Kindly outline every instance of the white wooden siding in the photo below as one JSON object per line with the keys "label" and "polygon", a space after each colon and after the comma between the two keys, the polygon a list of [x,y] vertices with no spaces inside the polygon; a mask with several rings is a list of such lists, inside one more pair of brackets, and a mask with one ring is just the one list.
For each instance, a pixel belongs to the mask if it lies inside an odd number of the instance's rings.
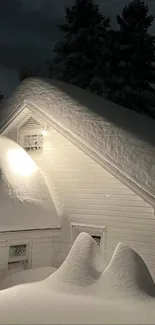
{"label": "white wooden siding", "polygon": [[7,242],[4,240],[0,240],[0,279],[4,277],[5,275],[5,271],[7,267],[7,262],[6,258],[7,250]]}
{"label": "white wooden siding", "polygon": [[7,137],[11,139],[16,142],[18,141],[18,133],[16,129],[14,130],[12,129],[7,135]]}
{"label": "white wooden siding", "polygon": [[[30,268],[42,267],[49,266],[53,266],[53,249],[56,245],[55,240],[60,236],[59,232],[51,230],[41,230],[37,231],[33,231],[9,232],[0,233],[0,280],[7,276],[8,256],[9,251],[8,248],[9,245],[23,244],[27,243],[30,247],[29,258],[29,264]],[[56,260],[58,254],[58,250],[56,250],[57,255],[54,256]]]}
{"label": "white wooden siding", "polygon": [[[60,194],[63,198],[68,210],[69,220],[75,222],[93,224],[106,227],[106,241],[105,254],[107,261],[109,261],[116,246],[119,242],[123,242],[137,250],[144,259],[153,272],[155,268],[155,220],[154,211],[152,207],[123,184],[108,172],[98,165],[91,159],[75,146],[56,131],[50,128],[47,135],[44,139],[44,146],[42,158],[38,163],[49,179],[54,180]],[[125,236],[126,232],[128,233],[130,238]],[[147,237],[148,242],[142,240]]]}
{"label": "white wooden siding", "polygon": [[[154,209],[146,202],[117,179],[95,162],[79,149],[54,129],[48,128],[47,136],[44,137],[44,145],[42,157],[33,157],[49,179],[54,182],[68,210],[68,214],[69,222],[75,222],[92,224],[106,227],[106,239],[105,252],[106,260],[109,261],[116,246],[119,242],[123,242],[133,248],[142,256],[155,277],[155,222]],[[63,238],[56,248],[66,255],[69,250],[71,242],[69,234],[66,248],[66,252],[63,252],[64,242]]]}
{"label": "white wooden siding", "polygon": [[37,130],[35,129],[39,130],[38,129],[42,130],[43,123],[42,125],[41,121],[38,120],[31,116],[23,123],[23,124],[20,129],[22,131],[20,132],[25,131],[27,132],[29,130]]}
{"label": "white wooden siding", "polygon": [[52,265],[53,251],[53,238],[44,238],[42,239],[34,239],[32,242],[32,268],[34,268],[46,266]]}

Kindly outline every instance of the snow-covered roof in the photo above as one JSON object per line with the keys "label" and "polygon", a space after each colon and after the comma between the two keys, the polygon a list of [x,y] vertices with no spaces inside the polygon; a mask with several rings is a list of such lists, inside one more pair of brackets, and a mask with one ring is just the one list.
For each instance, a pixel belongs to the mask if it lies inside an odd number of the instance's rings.
{"label": "snow-covered roof", "polygon": [[103,261],[103,257],[100,249],[89,235],[82,232],[74,243],[68,256],[60,268],[43,281],[16,286],[9,289],[0,291],[0,324],[85,324],[154,324],[155,314],[155,285],[147,266],[138,254],[130,248],[122,244],[118,245],[108,266],[104,270]]}
{"label": "snow-covered roof", "polygon": [[5,128],[9,119],[14,118],[14,114],[19,112],[26,103],[33,106],[38,112],[42,113],[47,117],[49,122],[53,121],[57,127],[64,130],[72,139],[76,140],[90,152],[92,157],[102,165],[102,161],[107,168],[111,167],[117,176],[121,177],[131,185],[134,185],[143,196],[147,196],[154,205],[155,197],[155,121],[123,107],[102,98],[89,92],[62,82],[55,80],[47,80],[40,78],[30,78],[21,83],[14,93],[5,104],[0,116],[1,124],[1,131]]}
{"label": "snow-covered roof", "polygon": [[[49,188],[44,177],[44,176],[38,167],[29,155],[15,142],[5,137],[0,136],[0,231],[24,230],[33,229],[52,229],[61,228],[62,214],[62,208],[58,210],[58,198],[55,199],[54,195],[54,191]],[[54,200],[56,204],[55,206]]]}

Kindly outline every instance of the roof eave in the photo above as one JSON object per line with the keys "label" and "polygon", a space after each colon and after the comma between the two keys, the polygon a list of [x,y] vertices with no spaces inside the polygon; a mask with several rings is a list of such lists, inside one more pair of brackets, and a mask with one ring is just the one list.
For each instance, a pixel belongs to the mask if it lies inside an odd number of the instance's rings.
{"label": "roof eave", "polygon": [[11,113],[4,121],[1,125],[0,128],[0,133],[2,133],[11,123],[23,110],[26,106],[27,105],[26,100],[25,100],[21,102],[16,109],[16,110]]}

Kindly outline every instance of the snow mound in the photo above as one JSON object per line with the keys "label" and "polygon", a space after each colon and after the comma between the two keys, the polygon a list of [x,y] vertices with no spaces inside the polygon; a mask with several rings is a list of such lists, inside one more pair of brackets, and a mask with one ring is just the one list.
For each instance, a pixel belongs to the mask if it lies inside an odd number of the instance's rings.
{"label": "snow mound", "polygon": [[52,267],[42,267],[40,268],[30,269],[14,273],[2,280],[0,284],[0,290],[7,289],[7,288],[21,284],[30,283],[39,281],[43,280],[49,276],[56,271],[56,268]]}
{"label": "snow mound", "polygon": [[[66,260],[61,267],[45,280],[38,282],[29,284],[25,284],[0,291],[0,324],[99,324],[154,324],[155,316],[155,299],[152,294],[152,288],[154,284],[147,268],[140,257],[134,251],[122,244],[118,245],[110,263],[104,272],[103,269],[103,258],[100,249],[89,235],[81,233],[75,242]],[[129,299],[128,294],[122,297],[122,289],[130,293],[130,289],[134,287],[144,293],[147,293],[142,301],[133,291]],[[55,283],[61,283],[61,292],[59,287]],[[111,295],[109,298],[109,290],[111,290]],[[113,294],[116,290],[117,295]]]}
{"label": "snow mound", "polygon": [[0,231],[34,229],[51,228],[61,228],[61,219],[58,214],[49,189],[44,176],[36,164],[26,151],[13,141],[0,135]]}
{"label": "snow mound", "polygon": [[139,255],[133,250],[120,242],[117,246],[110,262],[108,266],[105,270],[102,276],[101,282],[103,287],[110,290],[113,295],[114,292],[119,294],[125,293],[129,296],[130,295],[138,294],[142,296],[143,295],[147,295],[151,297],[155,297],[155,285],[151,275],[145,263]]}
{"label": "snow mound", "polygon": [[95,242],[91,236],[86,233],[80,233],[80,234],[74,243],[67,257],[61,266],[56,272],[54,278],[53,275],[47,279],[48,283],[64,283],[76,286],[87,286],[97,282],[101,275],[105,267],[104,260],[103,256],[100,249]]}
{"label": "snow mound", "polygon": [[79,288],[84,286],[85,290],[85,294],[95,294],[97,297],[104,298],[106,293],[107,297],[112,298],[118,296],[130,298],[130,297],[135,298],[136,297],[143,298],[147,296],[151,297],[155,297],[155,285],[150,273],[146,265],[140,256],[133,250],[127,246],[121,243],[117,246],[109,265],[105,268],[104,258],[100,249],[96,244],[96,243],[87,233],[81,233],[76,240],[68,256],[62,265],[53,275],[46,279],[46,281],[50,288],[57,289],[65,288],[64,285],[69,285],[73,292],[75,286]]}

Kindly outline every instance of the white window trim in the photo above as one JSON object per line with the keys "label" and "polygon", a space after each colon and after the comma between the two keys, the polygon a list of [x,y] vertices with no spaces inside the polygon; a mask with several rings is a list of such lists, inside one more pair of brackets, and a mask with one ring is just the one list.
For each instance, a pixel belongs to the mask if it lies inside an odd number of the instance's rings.
{"label": "white window trim", "polygon": [[[16,241],[12,240],[14,241],[8,241],[7,244],[7,258],[6,269],[5,271],[7,275],[8,269],[8,264],[11,262],[16,262],[23,261],[27,262],[28,266],[28,270],[31,266],[31,245],[32,247],[31,241],[27,240]],[[9,255],[9,247],[11,246],[15,246],[18,245],[16,246],[21,245],[26,245],[26,255],[24,256],[17,256],[13,258],[10,258]]]}
{"label": "white window trim", "polygon": [[[23,140],[23,145],[24,149],[29,148],[31,149],[27,151],[34,152],[38,152],[42,151],[43,147],[43,135],[38,133],[39,132],[35,132],[32,134],[28,134],[24,135]],[[29,145],[27,146],[26,147],[25,140],[26,137],[29,137],[30,143],[30,147]],[[35,143],[38,142],[39,140],[39,144],[37,143],[37,145],[32,145],[32,141],[35,141]],[[37,149],[35,150],[31,148],[33,148],[36,147]]]}
{"label": "white window trim", "polygon": [[105,249],[105,229],[107,229],[103,226],[94,225],[90,224],[75,223],[71,223],[71,237],[72,245],[76,239],[81,232],[85,232],[89,234],[91,236],[101,236],[100,247],[104,255]]}
{"label": "white window trim", "polygon": [[[43,142],[44,144],[44,139],[43,135],[41,135],[41,132],[38,128],[38,131],[36,128],[34,132],[34,130],[30,130],[25,132],[21,132],[19,135],[18,142],[23,149],[25,149],[24,144],[24,140],[25,136],[30,136],[37,135],[39,136],[40,134],[42,137]],[[33,150],[28,151],[31,153],[42,153],[43,149],[43,145],[42,143],[42,147],[38,150],[34,151],[36,150],[33,151]]]}
{"label": "white window trim", "polygon": [[[41,133],[43,129],[47,129],[47,123],[46,123],[39,118],[39,117],[34,114],[30,113],[28,113],[26,117],[18,124],[17,131],[17,143],[22,147],[24,147],[24,137],[27,135],[35,135],[33,134],[41,135]],[[22,128],[24,125],[31,117],[35,119],[40,125],[41,126],[35,127],[35,131],[34,129],[22,129]]]}

